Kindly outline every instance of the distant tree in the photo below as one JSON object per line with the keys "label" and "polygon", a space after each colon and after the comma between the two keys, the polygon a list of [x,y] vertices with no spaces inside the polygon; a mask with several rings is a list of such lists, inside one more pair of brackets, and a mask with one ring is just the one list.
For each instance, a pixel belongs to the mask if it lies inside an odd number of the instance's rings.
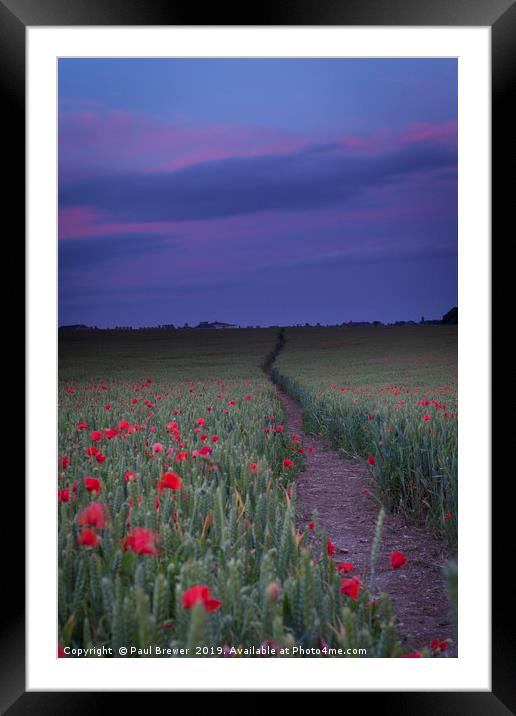
{"label": "distant tree", "polygon": [[447,312],[447,313],[443,315],[441,322],[446,325],[458,325],[458,307],[454,307]]}

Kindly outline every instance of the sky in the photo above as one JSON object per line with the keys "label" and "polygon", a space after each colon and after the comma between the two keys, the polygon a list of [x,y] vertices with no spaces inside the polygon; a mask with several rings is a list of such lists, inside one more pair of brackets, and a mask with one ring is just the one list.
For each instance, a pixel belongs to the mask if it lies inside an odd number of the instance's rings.
{"label": "sky", "polygon": [[439,318],[457,302],[457,64],[455,59],[83,59],[59,59],[58,73],[59,251],[59,325],[82,323],[99,327],[177,325],[217,320],[242,325],[336,324],[351,321],[394,321]]}

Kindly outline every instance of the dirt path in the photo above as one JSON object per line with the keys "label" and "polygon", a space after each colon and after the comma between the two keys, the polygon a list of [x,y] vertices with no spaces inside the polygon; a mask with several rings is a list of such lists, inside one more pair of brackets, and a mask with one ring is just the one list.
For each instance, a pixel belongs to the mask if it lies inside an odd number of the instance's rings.
{"label": "dirt path", "polygon": [[[298,478],[298,503],[304,528],[314,512],[318,513],[318,521],[336,546],[335,561],[352,561],[357,567],[353,573],[358,574],[369,568],[370,554],[379,504],[374,497],[374,481],[367,468],[343,457],[318,436],[305,434],[302,425],[302,413],[299,405],[282,391],[277,390],[286,412],[286,427],[290,433],[296,433],[304,439],[305,448],[312,446],[317,449],[313,454],[305,450],[306,469]],[[428,646],[433,639],[454,639],[452,623],[448,602],[440,570],[447,558],[445,545],[427,534],[426,530],[411,524],[401,516],[386,514],[381,545],[376,570],[378,587],[389,594],[400,623],[399,628],[400,634],[408,651]],[[390,554],[398,549],[407,557],[407,562],[401,569],[393,570],[390,565]],[[445,655],[457,656],[456,644],[452,644]]]}

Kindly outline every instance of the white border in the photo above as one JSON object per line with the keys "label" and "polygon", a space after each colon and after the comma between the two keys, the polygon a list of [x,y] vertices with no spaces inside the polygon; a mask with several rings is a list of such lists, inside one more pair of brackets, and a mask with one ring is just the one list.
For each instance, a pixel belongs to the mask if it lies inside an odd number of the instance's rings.
{"label": "white border", "polygon": [[[490,690],[490,433],[489,373],[490,237],[490,28],[271,27],[119,28],[102,27],[27,28],[28,250],[28,436],[27,521],[27,690],[124,690],[223,689],[470,690]],[[56,659],[56,558],[53,546],[57,530],[54,486],[56,430],[56,265],[56,58],[66,56],[306,56],[459,57],[459,383],[461,420],[459,446],[460,499],[459,520],[459,658],[453,659],[324,659],[173,659]]]}

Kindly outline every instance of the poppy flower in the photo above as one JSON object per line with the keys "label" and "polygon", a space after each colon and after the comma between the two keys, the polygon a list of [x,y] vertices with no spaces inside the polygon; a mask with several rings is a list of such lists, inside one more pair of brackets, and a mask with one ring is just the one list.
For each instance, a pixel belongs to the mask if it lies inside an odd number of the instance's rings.
{"label": "poppy flower", "polygon": [[58,500],[61,502],[68,502],[69,500],[69,490],[67,489],[59,489],[58,492]]}
{"label": "poppy flower", "polygon": [[62,470],[66,470],[66,469],[70,463],[70,458],[64,455],[63,455],[59,458],[58,462],[59,468],[60,466]]}
{"label": "poppy flower", "polygon": [[85,487],[87,491],[96,493],[98,495],[101,490],[101,483],[99,479],[92,477],[86,477],[84,480]]}
{"label": "poppy flower", "polygon": [[125,471],[124,474],[124,479],[127,481],[134,481],[136,478],[136,473],[133,471]]}
{"label": "poppy flower", "polygon": [[100,528],[105,528],[105,520],[104,507],[101,503],[93,502],[77,516],[77,523],[81,526],[88,526]]}
{"label": "poppy flower", "polygon": [[348,573],[352,571],[354,567],[354,564],[350,562],[344,562],[337,565],[337,570],[340,572]]}
{"label": "poppy flower", "polygon": [[426,421],[424,422],[431,420],[431,416],[427,414],[423,415],[423,421]]}
{"label": "poppy flower", "polygon": [[328,538],[326,542],[327,552],[328,556],[333,556],[335,553],[336,549],[336,545]]}
{"label": "poppy flower", "polygon": [[222,604],[222,602],[212,597],[207,586],[203,585],[195,585],[184,592],[181,599],[183,607],[186,609],[192,609],[197,603],[202,603],[206,611],[209,612],[219,609]]}
{"label": "poppy flower", "polygon": [[448,641],[444,640],[434,639],[431,643],[431,650],[434,651],[438,651],[443,652],[447,649],[448,645]]}
{"label": "poppy flower", "polygon": [[315,528],[315,523],[312,519],[312,521],[310,521],[308,526],[310,530],[314,530]]}
{"label": "poppy flower", "polygon": [[78,535],[77,540],[78,544],[82,546],[94,547],[99,544],[99,537],[93,529],[89,528],[83,528]]}
{"label": "poppy flower", "polygon": [[103,437],[103,435],[101,431],[92,431],[90,434],[90,439],[95,442],[101,441]]}
{"label": "poppy flower", "polygon": [[291,468],[294,464],[292,460],[287,458],[283,460],[283,467],[289,469],[287,468]]}
{"label": "poppy flower", "polygon": [[374,465],[376,461],[375,456],[371,455],[370,454],[367,461],[369,465]]}
{"label": "poppy flower", "polygon": [[111,439],[117,436],[118,436],[119,432],[117,429],[105,429],[104,432],[105,436],[107,439]]}
{"label": "poppy flower", "polygon": [[164,448],[162,444],[160,443],[155,443],[152,448],[154,453],[160,453],[164,451]]}
{"label": "poppy flower", "polygon": [[124,541],[124,549],[129,549],[136,554],[143,554],[158,555],[158,550],[156,544],[158,536],[155,531],[141,527],[137,527],[130,532]]}
{"label": "poppy flower", "polygon": [[358,599],[359,594],[361,585],[361,581],[359,577],[355,576],[350,578],[343,578],[342,583],[340,589],[340,593],[350,597],[355,600]]}
{"label": "poppy flower", "polygon": [[84,422],[79,422],[78,424],[77,422],[76,429],[79,430],[88,429],[88,425]]}
{"label": "poppy flower", "polygon": [[130,423],[126,420],[121,420],[120,422],[119,420],[118,426],[120,430],[128,430],[130,427]]}
{"label": "poppy flower", "polygon": [[196,424],[199,425],[205,425],[206,421],[204,418],[199,418],[196,420]]}
{"label": "poppy flower", "polygon": [[88,447],[85,452],[87,456],[93,456],[97,454],[99,452],[97,448],[93,446],[89,447]]}
{"label": "poppy flower", "polygon": [[395,551],[390,555],[391,567],[394,569],[398,569],[402,567],[402,566],[406,564],[407,560],[403,553],[399,551]]}
{"label": "poppy flower", "polygon": [[173,490],[178,490],[181,488],[182,484],[181,478],[176,474],[172,472],[165,472],[162,476],[158,483],[157,489],[161,493],[167,488]]}
{"label": "poppy flower", "polygon": [[106,460],[106,456],[101,452],[97,452],[97,453],[95,456],[95,458],[98,463],[102,463]]}
{"label": "poppy flower", "polygon": [[212,442],[218,442],[219,438],[219,436],[215,435],[214,434],[211,438]]}
{"label": "poppy flower", "polygon": [[105,407],[105,410],[109,411],[111,409],[111,405],[107,404],[103,407]]}

